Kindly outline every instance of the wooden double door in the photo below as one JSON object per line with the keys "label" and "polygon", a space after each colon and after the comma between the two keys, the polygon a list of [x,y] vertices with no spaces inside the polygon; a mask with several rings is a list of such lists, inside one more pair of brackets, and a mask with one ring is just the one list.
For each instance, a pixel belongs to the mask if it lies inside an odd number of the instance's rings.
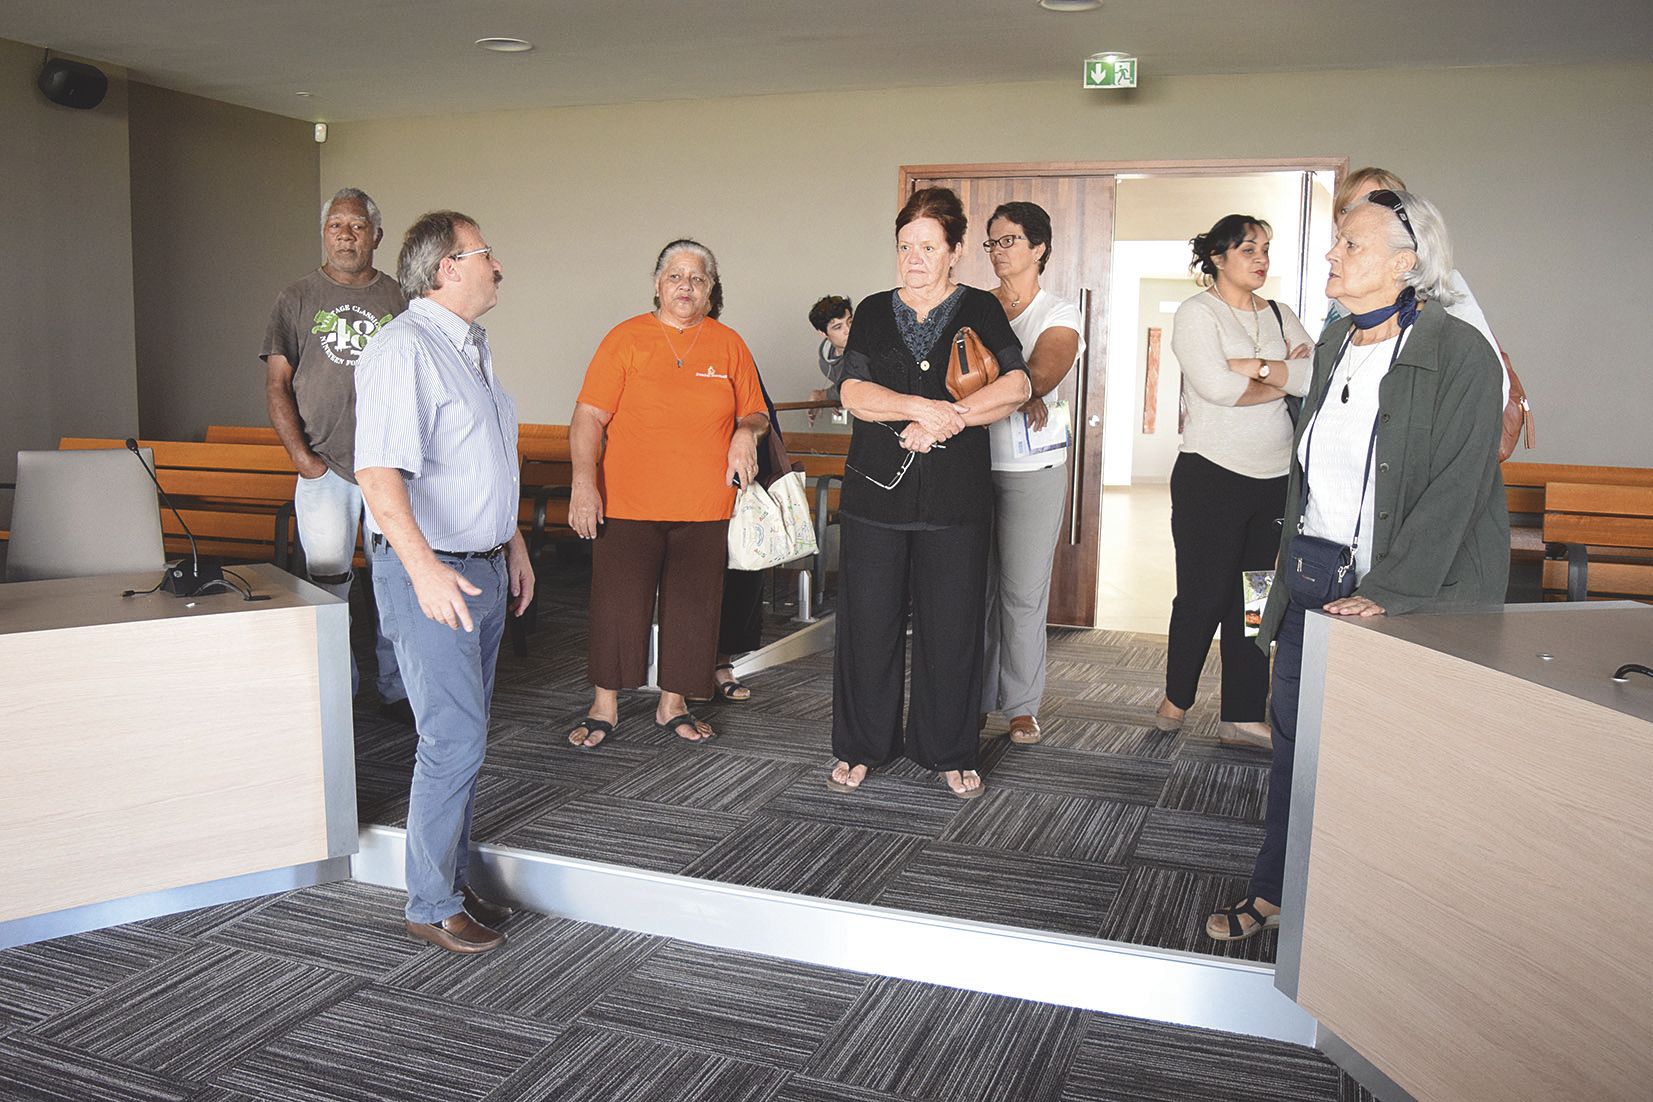
{"label": "wooden double door", "polygon": [[970,222],[965,256],[954,274],[961,283],[990,290],[999,284],[983,247],[991,211],[1006,201],[1036,202],[1050,214],[1053,230],[1051,255],[1040,281],[1046,291],[1080,306],[1084,345],[1078,364],[1059,385],[1056,396],[1067,400],[1073,415],[1073,444],[1069,454],[1067,495],[1053,569],[1048,624],[1085,627],[1096,626],[1103,463],[1102,438],[1109,286],[1115,202],[1114,175],[995,175],[991,166],[958,170],[933,167],[902,171],[902,198],[921,187],[947,186],[961,196]]}

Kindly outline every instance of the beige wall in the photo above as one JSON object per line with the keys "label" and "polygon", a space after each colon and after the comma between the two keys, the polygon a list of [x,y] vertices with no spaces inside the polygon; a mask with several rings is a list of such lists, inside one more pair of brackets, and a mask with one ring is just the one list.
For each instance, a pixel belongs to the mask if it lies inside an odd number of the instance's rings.
{"label": "beige wall", "polygon": [[[55,447],[61,434],[126,435],[137,429],[136,380],[134,366],[130,205],[127,186],[127,83],[120,69],[102,66],[111,79],[108,96],[95,110],[76,110],[49,103],[34,86],[42,56],[38,48],[0,39],[0,199],[4,205],[4,262],[0,272],[0,481],[12,481],[17,450]],[[0,528],[8,523],[12,495],[0,492]]]}
{"label": "beige wall", "polygon": [[308,123],[133,82],[130,102],[132,239],[139,413],[143,435],[153,438],[198,439],[209,423],[266,424],[262,367],[257,357],[270,310],[280,289],[320,263],[319,212],[319,153]]}
{"label": "beige wall", "polygon": [[804,313],[822,292],[862,294],[894,283],[890,242],[898,166],[907,163],[1042,160],[1339,156],[1391,166],[1442,206],[1460,242],[1459,260],[1538,404],[1541,448],[1531,456],[1554,461],[1652,463],[1642,412],[1653,403],[1643,342],[1621,301],[1643,278],[1631,238],[1653,204],[1653,65],[1625,65],[1288,74],[1150,80],[1129,100],[1062,83],[895,90],[528,111],[337,124],[322,152],[322,190],[355,183],[380,198],[391,237],[425,208],[452,205],[479,217],[505,268],[501,305],[488,318],[502,373],[528,420],[566,421],[586,361],[608,326],[648,306],[650,266],[661,243],[681,233],[701,236],[721,259],[729,303],[726,318],[748,338],[776,398],[800,397],[814,381],[814,340]]}

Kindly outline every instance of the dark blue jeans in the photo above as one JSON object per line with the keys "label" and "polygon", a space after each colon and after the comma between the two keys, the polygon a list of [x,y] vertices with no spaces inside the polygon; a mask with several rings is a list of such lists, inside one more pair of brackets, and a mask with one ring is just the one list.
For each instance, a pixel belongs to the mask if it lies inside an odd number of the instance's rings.
{"label": "dark blue jeans", "polygon": [[[1305,608],[1292,599],[1276,634],[1271,697],[1272,759],[1266,814],[1265,840],[1256,860],[1248,893],[1278,905],[1281,899],[1291,799],[1303,644]],[[1284,584],[1283,572],[1275,584]]]}

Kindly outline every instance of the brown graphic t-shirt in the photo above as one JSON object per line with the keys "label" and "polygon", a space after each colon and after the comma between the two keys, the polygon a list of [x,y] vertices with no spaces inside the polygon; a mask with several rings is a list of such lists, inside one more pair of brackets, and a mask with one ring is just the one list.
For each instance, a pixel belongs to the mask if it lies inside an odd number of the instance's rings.
{"label": "brown graphic t-shirt", "polygon": [[354,483],[353,449],[355,430],[354,366],[366,344],[392,317],[405,311],[406,299],[395,279],[383,272],[376,273],[374,281],[362,286],[347,286],[331,280],[319,268],[286,288],[277,300],[271,316],[260,357],[280,354],[295,366],[294,385],[297,406],[309,446],[338,474]]}

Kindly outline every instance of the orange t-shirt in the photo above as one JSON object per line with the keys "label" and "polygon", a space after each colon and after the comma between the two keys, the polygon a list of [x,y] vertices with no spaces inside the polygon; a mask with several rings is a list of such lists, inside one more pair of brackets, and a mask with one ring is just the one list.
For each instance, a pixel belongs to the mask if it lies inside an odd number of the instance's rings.
{"label": "orange t-shirt", "polygon": [[628,520],[713,521],[730,518],[736,491],[725,482],[729,445],[737,420],[766,410],[753,357],[738,333],[710,317],[684,333],[668,329],[652,314],[643,314],[618,324],[604,337],[588,368],[577,401],[611,413],[601,471],[606,516]]}

